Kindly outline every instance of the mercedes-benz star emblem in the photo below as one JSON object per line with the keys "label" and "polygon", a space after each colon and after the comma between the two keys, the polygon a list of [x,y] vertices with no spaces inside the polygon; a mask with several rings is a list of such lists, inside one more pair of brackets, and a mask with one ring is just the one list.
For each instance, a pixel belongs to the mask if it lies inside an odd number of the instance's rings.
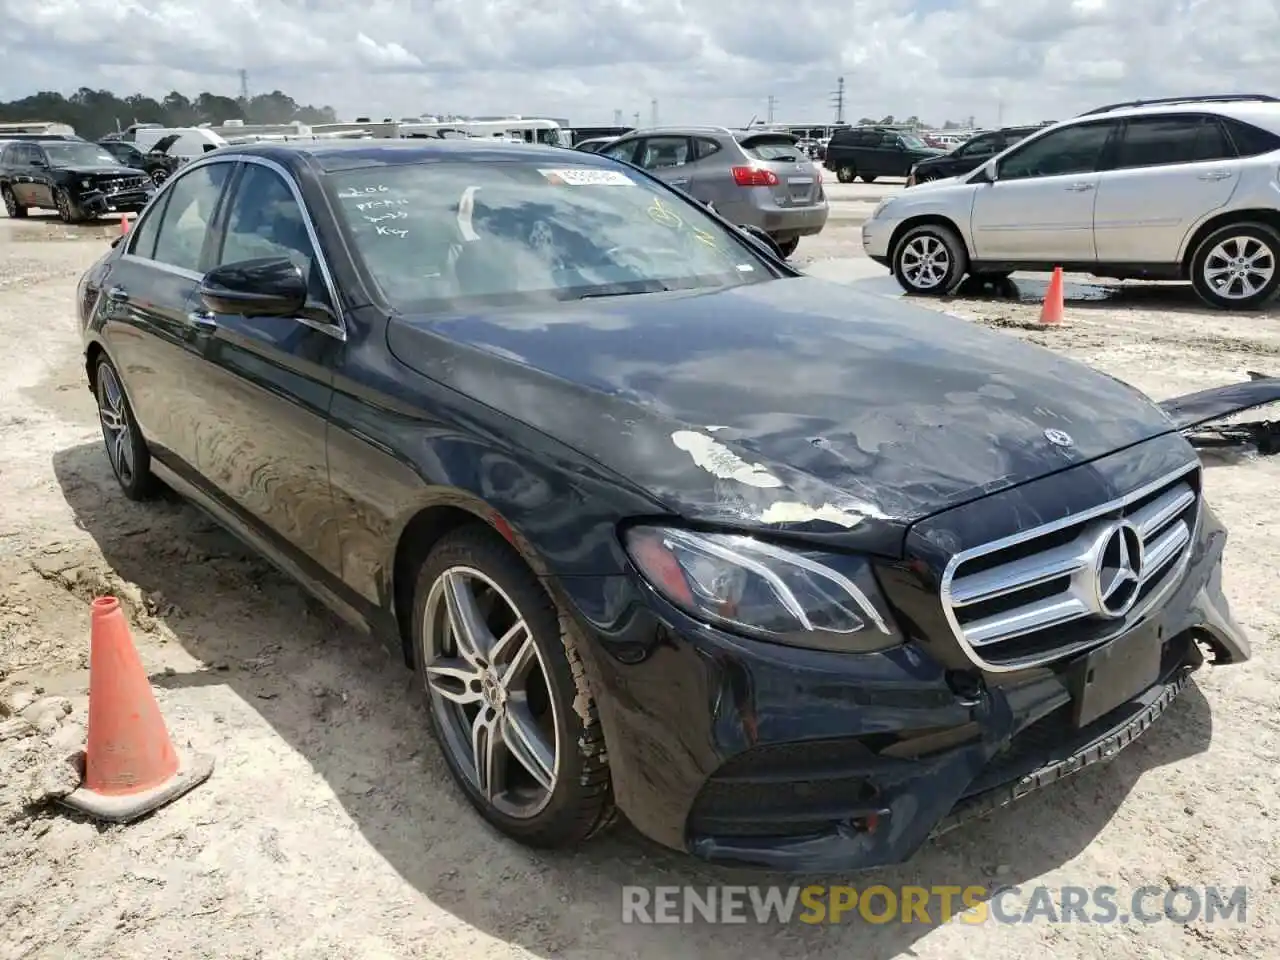
{"label": "mercedes-benz star emblem", "polygon": [[1119,618],[1127,614],[1137,601],[1142,579],[1144,559],[1143,541],[1140,532],[1130,523],[1122,522],[1115,525],[1099,542],[1100,546],[1095,563],[1095,572],[1099,612],[1108,617]]}
{"label": "mercedes-benz star emblem", "polygon": [[1072,446],[1074,442],[1072,437],[1066,432],[1054,428],[1044,429],[1044,437],[1051,443],[1057,446],[1064,447],[1068,447]]}

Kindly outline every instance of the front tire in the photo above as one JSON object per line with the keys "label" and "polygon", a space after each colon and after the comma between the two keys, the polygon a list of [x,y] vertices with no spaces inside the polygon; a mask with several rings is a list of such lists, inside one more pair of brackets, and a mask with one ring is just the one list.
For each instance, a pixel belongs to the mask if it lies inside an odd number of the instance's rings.
{"label": "front tire", "polygon": [[507,836],[532,847],[559,848],[574,846],[607,827],[614,820],[614,805],[602,731],[588,691],[574,636],[563,627],[556,608],[541,584],[511,547],[486,526],[477,523],[450,532],[436,544],[420,568],[415,587],[413,634],[415,669],[426,693],[431,726],[452,775],[478,813]]}
{"label": "front tire", "polygon": [[798,236],[785,241],[776,241],[781,255],[783,259],[789,258],[797,251],[799,240]]}
{"label": "front tire", "polygon": [[140,501],[154,499],[159,489],[159,483],[150,470],[150,454],[137,423],[115,367],[107,357],[103,355],[97,363],[94,382],[102,431],[108,459],[122,491],[129,500]]}
{"label": "front tire", "polygon": [[840,183],[852,183],[856,177],[856,169],[851,166],[845,165],[837,168],[837,178]]}
{"label": "front tire", "polygon": [[61,188],[56,188],[54,195],[55,205],[61,222],[69,224],[76,222],[79,218],[79,212],[72,202],[67,192]]}
{"label": "front tire", "polygon": [[1190,276],[1195,293],[1209,306],[1225,310],[1257,310],[1274,297],[1280,284],[1280,233],[1263,223],[1239,223],[1222,227],[1205,238],[1197,248],[1190,266]]}
{"label": "front tire", "polygon": [[925,224],[907,231],[897,243],[892,256],[892,270],[895,278],[906,293],[924,296],[942,296],[954,290],[963,279],[968,269],[968,255],[962,240],[953,230],[940,224]]}

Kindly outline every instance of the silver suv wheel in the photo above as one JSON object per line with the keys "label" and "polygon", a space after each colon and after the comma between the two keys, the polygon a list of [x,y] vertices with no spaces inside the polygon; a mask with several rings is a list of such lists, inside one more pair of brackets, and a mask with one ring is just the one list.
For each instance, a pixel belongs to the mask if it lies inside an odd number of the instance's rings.
{"label": "silver suv wheel", "polygon": [[1193,287],[1203,301],[1219,309],[1238,310],[1257,309],[1273,298],[1280,283],[1280,234],[1267,225],[1258,223],[1239,223],[1226,226],[1214,232],[1200,244],[1193,258],[1190,271]]}

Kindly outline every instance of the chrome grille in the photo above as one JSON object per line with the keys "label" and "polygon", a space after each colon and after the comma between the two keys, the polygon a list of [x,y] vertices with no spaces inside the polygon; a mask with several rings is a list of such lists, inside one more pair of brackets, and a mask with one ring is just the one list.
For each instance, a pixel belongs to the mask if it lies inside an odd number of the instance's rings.
{"label": "chrome grille", "polygon": [[144,176],[129,176],[127,177],[120,177],[104,178],[99,181],[99,186],[105,193],[114,194],[124,191],[136,189],[150,180]]}
{"label": "chrome grille", "polygon": [[965,653],[984,670],[1007,671],[1049,662],[1101,643],[1139,622],[1180,578],[1189,557],[1201,501],[1199,465],[1192,464],[1122,498],[1022,533],[959,553],[949,562],[941,583],[943,610]]}

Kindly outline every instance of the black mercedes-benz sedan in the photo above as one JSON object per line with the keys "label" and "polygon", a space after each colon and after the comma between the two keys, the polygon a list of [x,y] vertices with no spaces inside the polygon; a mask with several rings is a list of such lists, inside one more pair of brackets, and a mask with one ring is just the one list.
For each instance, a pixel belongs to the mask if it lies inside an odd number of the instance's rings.
{"label": "black mercedes-benz sedan", "polygon": [[[106,451],[125,497],[144,499],[162,482],[197,503],[349,619],[390,644],[418,672],[442,753],[468,800],[505,834],[535,846],[570,846],[610,823],[617,808],[650,838],[710,860],[800,870],[868,867],[906,859],[931,835],[1119,750],[1157,718],[1206,658],[1229,664],[1249,657],[1218,584],[1225,534],[1202,494],[1201,466],[1172,414],[1111,377],[995,331],[798,274],[759,240],[637,169],[587,152],[467,140],[252,145],[221,150],[180,169],[78,288],[88,380],[99,404]],[[1232,389],[1227,407],[1280,397],[1274,380]],[[1180,410],[1223,412],[1210,394]]]}

